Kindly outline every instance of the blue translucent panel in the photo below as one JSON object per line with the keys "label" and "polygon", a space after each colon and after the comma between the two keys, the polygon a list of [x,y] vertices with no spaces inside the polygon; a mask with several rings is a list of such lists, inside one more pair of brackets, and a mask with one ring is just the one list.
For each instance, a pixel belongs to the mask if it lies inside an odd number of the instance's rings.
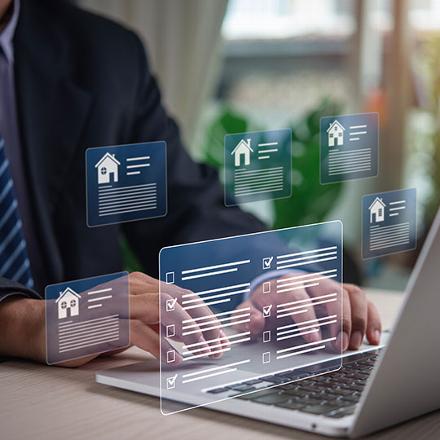
{"label": "blue translucent panel", "polygon": [[162,141],[154,142],[105,147],[90,148],[86,150],[87,223],[90,227],[145,219],[166,216],[167,210],[166,144]]}
{"label": "blue translucent panel", "polygon": [[345,180],[358,179],[378,176],[378,156],[379,140],[378,113],[365,113],[359,114],[321,117],[320,122],[320,144],[321,158],[320,175],[322,184],[326,184],[338,182]]}
{"label": "blue translucent panel", "polygon": [[225,135],[225,156],[224,160],[225,176],[225,206],[233,206],[240,203],[274,199],[287,198],[292,195],[291,176],[292,146],[292,136],[291,129],[279,129],[281,130],[262,131]]}
{"label": "blue translucent panel", "polygon": [[47,286],[45,292],[46,318],[46,341],[47,363],[51,364],[63,362],[87,356],[123,348],[129,345],[129,298],[128,275],[127,271],[113,274],[60,283]]}
{"label": "blue translucent panel", "polygon": [[410,250],[415,248],[417,243],[416,210],[416,189],[401,190],[365,195],[362,200],[362,254],[365,259],[370,258],[383,256],[388,254]]}

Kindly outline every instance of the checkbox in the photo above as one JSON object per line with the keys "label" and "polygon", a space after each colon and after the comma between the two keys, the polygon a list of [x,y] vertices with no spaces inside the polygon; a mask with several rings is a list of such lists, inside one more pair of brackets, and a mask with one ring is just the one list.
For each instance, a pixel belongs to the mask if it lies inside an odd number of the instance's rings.
{"label": "checkbox", "polygon": [[263,343],[270,342],[271,340],[271,332],[269,331],[264,331],[263,334]]}
{"label": "checkbox", "polygon": [[169,284],[174,284],[175,277],[175,273],[173,272],[167,272],[166,275],[166,283]]}
{"label": "checkbox", "polygon": [[168,299],[166,302],[166,311],[169,312],[174,311],[175,309],[176,301],[177,303],[177,298],[173,298],[175,299]]}
{"label": "checkbox", "polygon": [[274,257],[265,257],[262,262],[263,264],[263,270],[266,270],[271,269],[271,265]]}
{"label": "checkbox", "polygon": [[175,375],[168,378],[167,379],[166,381],[167,385],[167,390],[174,389],[176,385],[176,380],[178,375],[176,373]]}
{"label": "checkbox", "polygon": [[267,364],[270,363],[270,352],[264,352],[262,356],[262,360],[263,364]]}
{"label": "checkbox", "polygon": [[167,352],[167,363],[171,363],[175,362],[175,351],[173,350]]}
{"label": "checkbox", "polygon": [[271,289],[271,282],[264,282],[263,285],[263,293],[270,293]]}
{"label": "checkbox", "polygon": [[266,318],[270,317],[271,315],[271,313],[272,305],[267,305],[269,306],[264,306],[263,309],[263,317]]}
{"label": "checkbox", "polygon": [[174,337],[176,333],[175,329],[175,325],[173,324],[166,326],[166,337]]}

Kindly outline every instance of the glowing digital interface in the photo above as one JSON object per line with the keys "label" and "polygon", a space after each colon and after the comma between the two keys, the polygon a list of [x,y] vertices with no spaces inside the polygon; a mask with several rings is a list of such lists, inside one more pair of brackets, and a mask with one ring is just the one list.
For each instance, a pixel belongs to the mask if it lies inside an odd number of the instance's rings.
{"label": "glowing digital interface", "polygon": [[[270,387],[338,369],[341,364],[341,348],[342,298],[341,294],[342,268],[342,224],[338,221],[213,240],[164,248],[160,253],[161,409],[163,414],[169,414],[233,397],[237,397]],[[176,406],[175,400],[185,402]]]}
{"label": "glowing digital interface", "polygon": [[292,146],[292,134],[291,129],[279,129],[281,130],[261,131],[225,135],[225,156],[224,160],[225,170],[225,206],[232,206],[240,203],[283,198],[287,198],[292,195],[291,174]]}
{"label": "glowing digital interface", "polygon": [[378,172],[379,132],[378,113],[364,113],[360,114],[333,116],[325,116],[320,119],[320,139],[321,163],[320,174],[322,185],[347,180],[358,179],[377,176]]}
{"label": "glowing digital interface", "polygon": [[129,299],[128,272],[117,273],[50,285],[46,287],[45,295],[46,315],[46,342],[47,364],[53,364],[127,347],[129,343]]}
{"label": "glowing digital interface", "polygon": [[364,196],[362,200],[362,222],[363,226],[362,251],[364,259],[383,256],[388,254],[410,250],[415,248],[417,243],[416,210],[416,189],[408,189],[372,194]]}
{"label": "glowing digital interface", "polygon": [[116,146],[90,148],[86,150],[86,167],[87,177],[86,181],[87,195],[87,225],[91,227],[165,216],[167,212],[167,178],[166,143],[162,141]]}

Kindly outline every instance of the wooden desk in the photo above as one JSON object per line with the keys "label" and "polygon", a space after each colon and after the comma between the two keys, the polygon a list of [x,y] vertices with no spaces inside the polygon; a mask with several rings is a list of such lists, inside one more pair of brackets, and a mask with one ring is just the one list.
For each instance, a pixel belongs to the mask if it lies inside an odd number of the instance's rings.
{"label": "wooden desk", "polygon": [[[0,439],[5,440],[33,440],[88,439],[125,440],[130,439],[165,440],[169,439],[188,440],[206,439],[215,440],[224,438],[246,440],[295,439],[300,440],[320,438],[318,436],[261,422],[202,409],[197,409],[181,414],[165,417],[159,413],[159,399],[96,384],[94,378],[95,370],[131,363],[143,359],[145,355],[136,349],[132,349],[111,359],[100,359],[81,369],[67,369],[43,366],[25,362],[7,362],[0,365]],[[378,439],[397,440],[416,439],[440,439],[440,413],[434,413],[372,436]],[[384,293],[370,292],[370,296],[379,307],[386,328],[392,323],[402,296],[395,293]]]}

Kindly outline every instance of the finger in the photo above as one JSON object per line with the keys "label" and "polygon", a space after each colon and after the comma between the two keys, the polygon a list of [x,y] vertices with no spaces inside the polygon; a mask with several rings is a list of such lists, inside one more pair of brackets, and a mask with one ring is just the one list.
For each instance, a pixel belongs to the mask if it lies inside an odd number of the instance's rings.
{"label": "finger", "polygon": [[321,340],[321,333],[317,319],[314,306],[310,302],[310,296],[304,287],[301,289],[295,288],[295,290],[287,293],[283,293],[281,298],[278,298],[277,310],[275,311],[277,318],[284,318],[288,317],[296,323],[297,336],[302,336],[307,341],[311,343],[316,342]]}
{"label": "finger", "polygon": [[363,341],[365,334],[367,323],[367,301],[364,292],[357,286],[349,284],[344,284],[343,287],[348,293],[351,311],[351,330],[349,344],[349,349],[355,350],[359,348]]}
{"label": "finger", "polygon": [[[207,354],[210,351],[207,343],[198,325],[185,311],[176,300],[173,311],[169,312],[164,308],[161,315],[162,320],[161,324],[165,327],[173,325],[176,333],[174,338],[187,344],[199,344],[198,347],[200,349],[204,348]],[[159,297],[155,292],[142,295],[130,295],[130,313],[131,319],[140,321],[149,326],[159,324]],[[173,298],[163,294],[163,304],[166,304],[166,301]],[[182,324],[185,320],[186,331],[182,329]]]}
{"label": "finger", "polygon": [[366,332],[369,343],[373,345],[377,345],[381,343],[380,342],[382,327],[381,323],[380,316],[375,306],[372,302],[368,301],[367,308],[367,327]]}
{"label": "finger", "polygon": [[265,326],[265,319],[261,311],[251,300],[245,301],[237,307],[237,310],[243,309],[245,311],[245,315],[238,321],[247,321],[242,323],[235,326],[237,330],[242,332],[249,331],[251,336],[257,336],[261,334]]}
{"label": "finger", "polygon": [[351,330],[351,322],[352,324],[351,315],[351,309],[349,296],[347,290],[342,289],[342,328],[338,329],[338,333],[336,336],[335,345],[336,351],[343,352],[347,350],[349,345]]}
{"label": "finger", "polygon": [[336,337],[341,336],[341,341],[343,340],[343,336],[341,332],[343,327],[344,304],[343,306],[344,297],[342,285],[330,279],[321,279],[318,285],[307,287],[307,292],[312,299],[317,317],[321,319],[321,332],[327,336]]}
{"label": "finger", "polygon": [[[211,356],[217,358],[222,356],[221,349],[229,346],[229,341],[225,333],[222,328],[223,326],[220,321],[201,297],[195,293],[189,290],[180,288],[179,286],[166,284],[161,282],[160,284],[161,296],[168,295],[172,298],[179,300],[180,307],[198,324],[204,338],[210,347],[212,352],[217,351]],[[222,315],[222,320],[227,322],[227,317]],[[184,323],[185,327],[188,326],[188,323]],[[221,343],[221,347],[218,347],[219,343]]]}
{"label": "finger", "polygon": [[[189,316],[197,322],[204,338],[215,351],[219,351],[218,345],[220,340],[223,345],[229,345],[228,339],[222,327],[222,324],[213,312],[210,307],[205,304],[203,299],[194,293],[183,289],[180,294],[182,299],[182,305]],[[230,322],[227,317],[222,315],[221,318],[226,325]],[[221,357],[221,353],[218,353],[215,357]]]}
{"label": "finger", "polygon": [[159,358],[162,348],[162,358],[167,360],[167,353],[174,350],[174,360],[173,365],[177,365],[181,363],[183,359],[177,351],[170,345],[166,339],[162,339],[162,345],[160,339],[159,334],[139,320],[131,320],[130,324],[131,326],[131,342],[138,347],[150,353],[157,358]]}

